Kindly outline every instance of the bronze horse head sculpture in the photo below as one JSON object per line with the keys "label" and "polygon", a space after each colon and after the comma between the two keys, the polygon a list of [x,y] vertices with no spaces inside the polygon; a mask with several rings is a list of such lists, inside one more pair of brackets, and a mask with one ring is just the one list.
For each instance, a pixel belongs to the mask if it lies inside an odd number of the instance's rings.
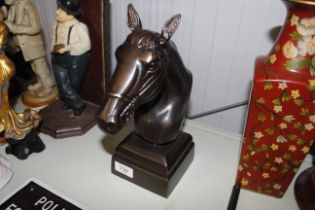
{"label": "bronze horse head sculpture", "polygon": [[180,133],[184,118],[187,111],[188,102],[192,85],[192,75],[185,67],[182,61],[174,43],[170,39],[176,30],[179,24],[181,16],[179,14],[172,17],[166,22],[162,29],[162,33],[158,33],[142,29],[142,24],[138,14],[132,5],[128,5],[128,26],[132,31],[127,37],[123,44],[118,47],[115,54],[117,61],[117,65],[109,86],[107,89],[105,101],[98,118],[99,124],[107,133],[114,134],[120,130],[134,113],[135,128],[135,132],[146,140],[154,144],[164,144],[175,140]]}

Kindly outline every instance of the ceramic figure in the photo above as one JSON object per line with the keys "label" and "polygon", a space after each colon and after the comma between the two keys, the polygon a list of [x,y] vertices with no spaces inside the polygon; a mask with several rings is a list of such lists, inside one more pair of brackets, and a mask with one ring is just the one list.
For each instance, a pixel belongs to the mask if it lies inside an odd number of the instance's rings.
{"label": "ceramic figure", "polygon": [[89,52],[91,48],[91,43],[87,26],[76,18],[80,13],[80,0],[57,0],[56,22],[53,27],[51,39],[52,61],[53,69],[60,96],[64,103],[62,107],[63,110],[72,109],[75,116],[79,116],[83,112],[86,106],[79,94],[80,87],[86,71],[89,57]]}
{"label": "ceramic figure", "polygon": [[56,100],[58,94],[53,77],[49,69],[45,55],[45,51],[44,44],[41,33],[41,27],[39,15],[37,10],[30,0],[4,0],[8,8],[4,7],[3,8],[6,14],[5,23],[13,35],[11,42],[15,50],[21,50],[24,57],[24,60],[30,63],[33,71],[36,75],[37,79],[36,83],[28,86],[28,90],[23,94],[23,102],[27,105],[33,107],[48,105]]}

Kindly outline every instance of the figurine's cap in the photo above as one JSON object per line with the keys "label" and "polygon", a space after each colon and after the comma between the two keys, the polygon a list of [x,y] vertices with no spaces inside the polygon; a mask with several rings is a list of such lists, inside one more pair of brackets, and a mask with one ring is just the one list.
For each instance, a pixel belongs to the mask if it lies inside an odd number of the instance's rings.
{"label": "figurine's cap", "polygon": [[57,6],[63,10],[68,14],[75,16],[76,16],[80,15],[81,11],[80,13],[80,0],[57,0]]}

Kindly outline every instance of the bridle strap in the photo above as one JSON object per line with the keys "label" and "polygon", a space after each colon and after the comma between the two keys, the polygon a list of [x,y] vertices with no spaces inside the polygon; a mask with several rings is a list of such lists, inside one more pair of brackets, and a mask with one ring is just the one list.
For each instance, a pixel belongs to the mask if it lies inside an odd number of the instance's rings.
{"label": "bridle strap", "polygon": [[126,102],[126,103],[130,103],[131,101],[132,100],[128,97],[118,93],[109,92],[108,95],[110,97],[117,98],[122,100]]}

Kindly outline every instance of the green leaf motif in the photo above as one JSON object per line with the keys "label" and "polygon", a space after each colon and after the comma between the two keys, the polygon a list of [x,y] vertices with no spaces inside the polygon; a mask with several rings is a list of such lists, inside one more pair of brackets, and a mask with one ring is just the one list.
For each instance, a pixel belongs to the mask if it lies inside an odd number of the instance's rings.
{"label": "green leaf motif", "polygon": [[297,31],[294,31],[294,32],[290,34],[291,39],[295,41],[300,40],[302,38],[302,34],[301,36]]}
{"label": "green leaf motif", "polygon": [[266,117],[263,113],[259,112],[258,115],[258,121],[260,122],[264,122],[266,119]]}
{"label": "green leaf motif", "polygon": [[276,105],[281,105],[281,102],[280,98],[277,98],[273,100],[272,103]]}
{"label": "green leaf motif", "polygon": [[297,142],[297,144],[302,146],[303,145],[307,142],[306,141],[301,139],[298,139]]}
{"label": "green leaf motif", "polygon": [[262,97],[256,100],[257,105],[258,104],[265,104],[265,99]]}
{"label": "green leaf motif", "polygon": [[274,52],[277,53],[279,52],[280,48],[280,44],[277,44],[275,47]]}
{"label": "green leaf motif", "polygon": [[246,161],[248,161],[250,159],[248,154],[246,155],[244,155],[242,159]]}
{"label": "green leaf motif", "polygon": [[297,137],[297,135],[293,134],[287,134],[288,139],[292,141],[294,141]]}
{"label": "green leaf motif", "polygon": [[291,70],[297,70],[307,68],[305,67],[310,67],[311,63],[311,60],[307,58],[297,58],[299,59],[294,59],[286,61],[286,63],[284,65],[286,69]]}
{"label": "green leaf motif", "polygon": [[275,119],[275,115],[272,113],[270,113],[270,120],[273,121]]}
{"label": "green leaf motif", "polygon": [[283,102],[291,100],[291,96],[287,93],[286,92],[284,93],[283,94],[281,98]]}
{"label": "green leaf motif", "polygon": [[263,169],[266,170],[270,168],[271,166],[271,164],[267,162],[267,164],[266,162],[263,166]]}
{"label": "green leaf motif", "polygon": [[300,114],[304,116],[308,116],[310,113],[309,109],[305,108],[303,108],[302,107],[301,112]]}
{"label": "green leaf motif", "polygon": [[301,99],[298,99],[294,100],[294,102],[297,106],[301,106],[302,105],[304,101]]}
{"label": "green leaf motif", "polygon": [[262,144],[264,145],[261,145],[261,151],[268,151],[269,150],[269,146],[266,145],[266,144]]}
{"label": "green leaf motif", "polygon": [[302,123],[298,122],[294,124],[294,128],[301,129],[305,128],[304,127]]}
{"label": "green leaf motif", "polygon": [[291,155],[290,155],[286,153],[283,155],[283,159],[289,161],[287,160],[291,160]]}
{"label": "green leaf motif", "polygon": [[266,81],[264,84],[264,90],[269,90],[273,89],[273,85],[272,82]]}
{"label": "green leaf motif", "polygon": [[279,143],[283,143],[287,142],[286,138],[284,136],[280,135],[279,135],[276,140],[278,144]]}
{"label": "green leaf motif", "polygon": [[255,166],[253,166],[252,169],[255,173],[256,172],[259,170],[259,167]]}
{"label": "green leaf motif", "polygon": [[311,92],[315,92],[315,86],[311,86],[311,88],[309,85],[308,90]]}
{"label": "green leaf motif", "polygon": [[311,77],[314,77],[315,75],[315,66],[314,68],[313,63],[310,68],[310,73]]}
{"label": "green leaf motif", "polygon": [[286,169],[290,169],[292,167],[290,165],[286,163],[285,165],[284,163],[284,168]]}
{"label": "green leaf motif", "polygon": [[310,72],[311,77],[314,77],[315,75],[315,55],[312,59],[311,63]]}
{"label": "green leaf motif", "polygon": [[269,128],[268,128],[265,130],[268,135],[274,135],[275,131],[275,127],[273,126]]}
{"label": "green leaf motif", "polygon": [[289,123],[290,123],[294,120],[295,120],[294,116],[292,115],[288,115],[284,117],[283,116],[283,120]]}
{"label": "green leaf motif", "polygon": [[251,145],[250,144],[247,148],[247,150],[252,151],[254,150],[254,147]]}

